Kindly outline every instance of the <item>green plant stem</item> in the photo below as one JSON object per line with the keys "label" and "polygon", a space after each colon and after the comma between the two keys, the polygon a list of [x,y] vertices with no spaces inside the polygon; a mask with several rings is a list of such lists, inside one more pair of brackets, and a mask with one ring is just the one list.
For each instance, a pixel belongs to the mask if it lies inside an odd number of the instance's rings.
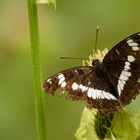
{"label": "green plant stem", "polygon": [[39,33],[38,21],[37,8],[36,1],[34,0],[27,0],[28,7],[29,25],[30,34],[31,48],[32,61],[33,75],[34,86],[35,98],[35,102],[36,120],[36,124],[37,130],[38,140],[45,140],[46,138],[45,120],[44,113],[44,106],[42,88],[42,81],[41,70],[40,57],[40,53],[39,46],[40,48]]}

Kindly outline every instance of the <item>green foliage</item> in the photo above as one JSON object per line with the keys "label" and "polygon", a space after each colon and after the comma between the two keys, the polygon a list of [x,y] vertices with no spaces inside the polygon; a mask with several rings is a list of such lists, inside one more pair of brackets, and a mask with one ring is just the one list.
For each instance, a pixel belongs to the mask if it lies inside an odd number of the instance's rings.
{"label": "green foliage", "polygon": [[95,117],[95,116],[97,112],[95,109],[90,110],[86,108],[85,108],[83,112],[81,117],[80,126],[77,130],[75,136],[77,139],[78,140],[91,140],[95,139],[93,140],[98,140],[98,138],[94,129],[95,121],[94,123]]}
{"label": "green foliage", "polygon": [[113,120],[112,125],[112,132],[116,139],[119,140],[135,140],[139,134],[139,130],[137,126],[138,122],[137,124],[135,117],[136,119],[137,117],[136,118],[137,114],[133,115],[124,110],[123,111],[116,113]]}
{"label": "green foliage", "polygon": [[[99,120],[99,115],[97,116],[97,112],[94,109],[90,110],[86,108],[85,108],[82,114],[81,120],[80,122],[80,126],[77,130],[75,136],[77,139],[78,140],[103,140],[101,139],[108,140],[136,140],[139,135],[140,129],[140,112],[138,112],[134,114],[132,114],[125,109],[115,114],[112,120],[112,124],[107,126],[104,122],[105,122],[105,120],[103,121],[102,122],[100,118]],[[106,132],[106,136],[105,139],[101,137],[105,130],[108,130],[108,132]],[[105,119],[109,122],[109,119],[111,124],[111,119],[106,117]],[[100,127],[96,126],[98,124],[102,124]],[[96,117],[98,117],[98,121],[99,121],[97,124],[97,119]],[[98,128],[98,132],[97,134],[97,130]],[[102,129],[105,128],[107,129]],[[101,115],[100,117],[101,119]],[[101,127],[101,129],[99,128]],[[99,133],[100,131],[100,135]]]}

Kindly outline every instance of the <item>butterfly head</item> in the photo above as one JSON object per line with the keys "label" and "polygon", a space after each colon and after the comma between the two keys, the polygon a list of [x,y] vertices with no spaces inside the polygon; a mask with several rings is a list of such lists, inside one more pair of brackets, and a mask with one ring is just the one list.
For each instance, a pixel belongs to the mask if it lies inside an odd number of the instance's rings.
{"label": "butterfly head", "polygon": [[97,59],[93,59],[92,62],[92,66],[96,66],[100,64],[100,61]]}

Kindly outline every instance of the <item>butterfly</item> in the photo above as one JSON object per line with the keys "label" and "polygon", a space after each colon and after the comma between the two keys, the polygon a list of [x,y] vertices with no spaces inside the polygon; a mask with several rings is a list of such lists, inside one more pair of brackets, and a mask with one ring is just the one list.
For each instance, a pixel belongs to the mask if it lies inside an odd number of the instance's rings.
{"label": "butterfly", "polygon": [[106,115],[109,115],[113,113],[118,112],[121,108],[130,103],[139,93],[140,88],[140,84],[138,81],[140,77],[140,31],[126,38],[113,47],[105,56],[102,62],[97,59],[92,60],[92,66],[80,66],[67,69],[56,74],[50,77],[44,81],[43,87],[45,91],[51,95],[55,95],[57,88],[61,88],[63,92],[66,91],[67,93],[66,98],[73,100],[80,100],[84,102],[87,108],[95,108],[102,113]]}

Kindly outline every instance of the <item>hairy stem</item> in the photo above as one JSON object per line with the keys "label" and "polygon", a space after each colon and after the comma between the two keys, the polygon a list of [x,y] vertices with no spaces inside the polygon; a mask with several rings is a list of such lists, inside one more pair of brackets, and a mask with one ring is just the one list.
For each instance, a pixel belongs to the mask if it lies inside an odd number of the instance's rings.
{"label": "hairy stem", "polygon": [[46,138],[45,118],[44,115],[44,106],[42,88],[42,79],[41,72],[40,55],[40,49],[39,32],[38,21],[37,8],[36,1],[34,0],[27,0],[28,7],[29,25],[30,34],[31,50],[32,61],[33,77],[35,97],[35,106],[36,118],[36,122],[37,134],[38,140],[45,140]]}

